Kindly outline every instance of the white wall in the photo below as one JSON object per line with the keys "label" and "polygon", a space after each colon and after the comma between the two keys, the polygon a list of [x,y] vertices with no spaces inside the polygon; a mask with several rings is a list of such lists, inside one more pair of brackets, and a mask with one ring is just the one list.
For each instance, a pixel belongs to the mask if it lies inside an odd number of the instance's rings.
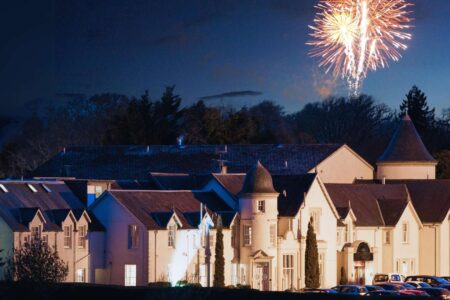
{"label": "white wall", "polygon": [[384,163],[378,164],[377,171],[377,179],[414,179],[435,179],[435,163],[428,164],[422,163],[390,163]]}

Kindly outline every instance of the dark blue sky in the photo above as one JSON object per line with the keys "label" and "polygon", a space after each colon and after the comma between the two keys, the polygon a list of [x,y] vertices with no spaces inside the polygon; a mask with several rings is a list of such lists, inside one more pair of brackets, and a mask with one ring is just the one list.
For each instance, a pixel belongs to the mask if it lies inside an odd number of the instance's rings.
{"label": "dark blue sky", "polygon": [[[234,98],[226,100],[237,105],[254,103],[266,99],[274,100],[290,111],[299,110],[306,102],[317,101],[329,94],[346,94],[345,87],[339,82],[326,77],[307,54],[309,47],[305,45],[315,11],[313,7],[317,0],[196,1],[90,0],[30,1],[18,0],[10,7],[2,8],[0,15],[2,40],[0,47],[1,114],[17,113],[24,114],[35,105],[53,103],[82,95],[109,92],[139,95],[146,89],[156,98],[161,94],[164,86],[174,84],[186,103],[191,103],[201,97],[227,92],[247,90],[262,92],[259,96]],[[404,95],[413,84],[417,84],[428,96],[430,105],[439,109],[450,106],[450,0],[415,0],[413,38],[402,60],[381,71],[370,73],[364,84],[363,92],[374,96],[379,100],[397,108]]]}

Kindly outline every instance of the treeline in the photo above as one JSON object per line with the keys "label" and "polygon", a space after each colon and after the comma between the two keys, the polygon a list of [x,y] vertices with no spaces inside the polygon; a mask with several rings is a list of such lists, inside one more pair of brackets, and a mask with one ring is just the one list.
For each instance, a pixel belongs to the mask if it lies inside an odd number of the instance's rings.
{"label": "treeline", "polygon": [[289,143],[346,143],[373,164],[386,146],[401,115],[407,110],[428,148],[439,160],[439,177],[450,178],[450,129],[450,109],[445,110],[439,117],[428,105],[425,94],[414,86],[400,103],[398,109],[393,109],[382,103],[376,102],[371,96],[363,95],[351,98],[343,97],[331,97],[321,102],[309,103],[297,112],[287,114],[283,107],[271,101],[264,101],[254,106],[241,108],[210,106],[201,101],[184,107],[180,96],[176,94],[174,86],[168,86],[159,98],[153,100],[147,92],[137,98],[113,94],[96,95],[88,99],[71,101],[64,105],[49,109],[42,115],[35,114],[24,123],[21,130],[14,139],[4,145],[0,153],[0,177],[17,177],[24,176],[64,148],[76,145],[129,145],[174,144],[181,138],[187,144]]}

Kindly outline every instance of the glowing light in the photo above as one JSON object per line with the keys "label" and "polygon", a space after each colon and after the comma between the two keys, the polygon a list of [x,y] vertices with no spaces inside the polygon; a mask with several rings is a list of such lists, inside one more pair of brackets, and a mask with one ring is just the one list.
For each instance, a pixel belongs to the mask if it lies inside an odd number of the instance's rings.
{"label": "glowing light", "polygon": [[314,20],[314,25],[309,26],[312,30],[311,35],[314,39],[306,44],[313,46],[310,55],[320,59],[319,66],[325,68],[326,73],[331,72],[336,76],[340,76],[347,81],[351,93],[355,95],[359,94],[363,81],[366,77],[369,70],[375,71],[379,68],[387,68],[389,60],[398,61],[401,57],[400,51],[407,49],[406,41],[411,39],[411,34],[406,32],[411,26],[410,12],[407,8],[411,6],[406,0],[320,0],[317,6],[318,11]]}

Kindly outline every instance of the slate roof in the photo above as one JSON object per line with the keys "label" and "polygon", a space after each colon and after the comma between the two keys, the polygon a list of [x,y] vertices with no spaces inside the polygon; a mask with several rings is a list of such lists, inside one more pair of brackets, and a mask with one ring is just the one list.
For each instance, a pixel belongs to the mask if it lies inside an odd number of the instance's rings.
{"label": "slate roof", "polygon": [[[7,190],[7,193],[0,189],[0,214],[13,231],[27,231],[29,222],[33,219],[39,209],[47,222],[44,226],[44,230],[60,230],[62,221],[71,209],[72,211],[79,210],[84,211],[85,207],[77,197],[64,182],[58,181],[1,181],[0,182]],[[28,187],[29,183],[37,190],[34,192]],[[100,230],[100,227],[90,227],[89,230]]]}
{"label": "slate roof", "polygon": [[355,184],[325,184],[327,190],[342,219],[345,218],[349,208],[351,208],[356,218],[356,226],[395,226],[403,213],[409,201],[408,194],[406,186],[401,184],[391,185]]}
{"label": "slate roof", "polygon": [[215,213],[235,213],[216,193],[212,192],[188,191],[154,191],[112,190],[106,192],[103,197],[110,195],[125,207],[150,230],[161,229],[165,229],[168,221],[174,212],[180,220],[183,229],[193,229],[198,225],[199,217],[195,217],[195,214],[200,215],[201,202],[206,206],[206,210]]}
{"label": "slate roof", "polygon": [[249,170],[245,176],[244,181],[242,188],[241,193],[245,194],[258,193],[276,193],[273,184],[272,177],[268,170],[258,161],[253,167],[249,169]]}
{"label": "slate roof", "polygon": [[168,190],[198,190],[202,188],[206,184],[207,180],[211,178],[211,175],[197,175],[191,174],[169,173],[151,173],[150,175],[153,187],[155,185],[155,189]]}
{"label": "slate roof", "polygon": [[391,139],[385,151],[378,160],[378,163],[395,162],[435,162],[435,160],[428,151],[422,141],[410,117],[406,114],[402,119]]}
{"label": "slate roof", "polygon": [[86,146],[70,147],[58,154],[35,170],[31,175],[35,177],[74,177],[80,179],[126,179],[137,180],[148,179],[150,172],[202,174],[220,173],[220,164],[224,162],[230,173],[245,173],[259,160],[273,174],[303,174],[308,172],[342,146],[342,144],[299,145],[295,144],[277,145],[267,144],[262,145],[188,145],[181,147],[174,145],[126,146]]}
{"label": "slate roof", "polygon": [[245,176],[245,174],[214,174],[212,175],[232,196],[236,197],[242,189],[243,184]]}
{"label": "slate roof", "polygon": [[304,196],[309,190],[317,175],[315,174],[305,174],[303,175],[279,175],[273,176],[273,181],[275,189],[279,194],[278,199],[278,208],[279,216],[290,216],[292,217],[296,215],[304,201]]}

